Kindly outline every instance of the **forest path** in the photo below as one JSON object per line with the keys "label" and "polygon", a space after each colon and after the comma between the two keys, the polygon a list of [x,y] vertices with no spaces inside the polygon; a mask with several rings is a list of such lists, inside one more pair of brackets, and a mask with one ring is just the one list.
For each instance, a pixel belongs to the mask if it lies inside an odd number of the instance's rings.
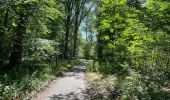
{"label": "forest path", "polygon": [[55,80],[50,84],[49,84],[45,90],[45,91],[38,93],[36,97],[31,100],[88,100],[86,92],[85,83],[84,78],[85,80],[85,74],[84,72],[86,68],[86,64],[89,62],[84,62],[76,66],[70,71],[64,74],[63,77],[59,78]]}

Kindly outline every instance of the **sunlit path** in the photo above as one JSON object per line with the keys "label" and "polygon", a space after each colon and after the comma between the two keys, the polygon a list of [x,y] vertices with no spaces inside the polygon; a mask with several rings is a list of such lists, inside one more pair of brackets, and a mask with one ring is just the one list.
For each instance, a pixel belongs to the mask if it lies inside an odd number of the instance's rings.
{"label": "sunlit path", "polygon": [[33,100],[87,100],[87,98],[85,86],[84,80],[85,74],[84,74],[86,62],[83,63],[78,65],[74,67],[71,71],[64,74],[64,76],[58,79],[53,81],[45,90],[46,91],[37,94],[37,98],[36,96]]}

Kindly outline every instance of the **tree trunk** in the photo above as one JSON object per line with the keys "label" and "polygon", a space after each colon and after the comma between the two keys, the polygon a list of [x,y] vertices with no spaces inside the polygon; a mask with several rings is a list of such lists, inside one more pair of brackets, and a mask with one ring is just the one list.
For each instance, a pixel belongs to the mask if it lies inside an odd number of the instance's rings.
{"label": "tree trunk", "polygon": [[68,56],[67,58],[68,54],[68,41],[70,30],[70,19],[71,19],[70,15],[67,16],[66,25],[66,30],[65,39],[64,52],[64,59],[68,59]]}
{"label": "tree trunk", "polygon": [[100,34],[97,36],[98,40],[98,44],[97,48],[98,52],[98,59],[99,61],[103,60],[103,48],[102,43],[103,45],[101,38],[101,31]]}
{"label": "tree trunk", "polygon": [[74,39],[74,46],[73,57],[75,58],[77,54],[76,55],[77,49],[77,43],[78,31],[79,25],[78,24],[79,12],[80,14],[79,6],[79,4],[80,6],[79,1],[76,2],[76,6],[75,17],[76,15],[75,20],[75,26]]}
{"label": "tree trunk", "polygon": [[21,11],[19,17],[18,25],[17,27],[16,34],[14,39],[12,52],[10,56],[9,63],[9,69],[11,69],[15,67],[16,65],[20,64],[20,63],[22,59],[23,46],[23,42],[24,34],[26,34],[26,18],[27,20],[25,13]]}
{"label": "tree trunk", "polygon": [[70,32],[71,20],[72,13],[73,7],[73,2],[74,4],[73,0],[66,0],[65,5],[66,9],[65,7],[65,13],[67,14],[66,19],[65,26],[66,30],[65,37],[64,50],[64,59],[68,59],[68,45]]}
{"label": "tree trunk", "polygon": [[86,47],[85,54],[85,59],[88,60],[88,17],[86,20],[86,41],[87,43],[85,49]]}
{"label": "tree trunk", "polygon": [[4,38],[3,40],[5,32],[7,29],[8,19],[9,13],[9,9],[7,9],[5,13],[4,22],[2,28],[2,30],[0,32],[0,65],[3,65],[4,49],[3,51],[3,42]]}

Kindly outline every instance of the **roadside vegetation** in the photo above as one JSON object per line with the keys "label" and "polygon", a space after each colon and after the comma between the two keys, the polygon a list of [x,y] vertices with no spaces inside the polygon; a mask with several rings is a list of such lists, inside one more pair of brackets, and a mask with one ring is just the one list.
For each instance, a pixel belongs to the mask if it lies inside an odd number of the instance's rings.
{"label": "roadside vegetation", "polygon": [[[0,99],[3,100],[18,100],[29,99],[37,93],[41,91],[43,91],[44,87],[49,84],[52,80],[56,78],[56,76],[60,76],[65,72],[71,69],[72,69],[72,67],[80,62],[81,61],[75,60],[66,61],[60,60],[57,64],[53,63],[49,66],[49,64],[43,63],[35,63],[37,64],[31,63],[33,64],[28,63],[21,65],[11,71],[7,73],[5,73],[2,69],[0,72],[1,72],[0,77]],[[24,70],[23,68],[24,66]]]}
{"label": "roadside vegetation", "polygon": [[57,75],[61,75],[61,73],[68,70],[81,59],[94,60],[88,65],[87,72],[87,76],[88,90],[92,100],[114,99],[117,100],[166,100],[170,99],[170,0],[0,0],[0,99],[7,99],[5,100],[28,98],[36,91],[38,91]]}
{"label": "roadside vegetation", "polygon": [[58,76],[72,68],[75,64],[79,63],[80,59],[84,57],[83,53],[85,53],[83,49],[85,44],[85,39],[81,38],[83,37],[79,28],[81,24],[90,11],[91,7],[90,8],[85,5],[92,1],[86,0],[0,0],[0,100],[19,100],[28,99],[37,92],[39,91],[52,80]]}
{"label": "roadside vegetation", "polygon": [[96,1],[97,8],[96,20],[97,18],[96,25],[98,34],[97,35],[96,52],[98,53],[98,57],[88,66],[88,70],[87,77],[89,87],[89,94],[92,95],[92,99],[99,100],[157,100],[169,100],[170,98],[170,51],[170,16],[169,14],[170,2],[167,0],[111,0],[104,0],[100,1]]}
{"label": "roadside vegetation", "polygon": [[[104,65],[99,65],[99,63],[97,62],[90,62],[92,63],[88,64],[88,69],[86,73],[87,89],[87,90],[90,100],[144,100],[166,100],[170,99],[170,88],[169,79],[165,78],[168,77],[166,74],[161,74],[154,76],[156,75],[150,75],[139,73],[134,69],[129,69],[120,73],[120,71],[116,72],[113,74],[103,73],[102,69],[100,72],[100,68],[106,67],[110,67],[111,66],[110,64]],[[159,72],[156,73],[160,73],[160,70]]]}

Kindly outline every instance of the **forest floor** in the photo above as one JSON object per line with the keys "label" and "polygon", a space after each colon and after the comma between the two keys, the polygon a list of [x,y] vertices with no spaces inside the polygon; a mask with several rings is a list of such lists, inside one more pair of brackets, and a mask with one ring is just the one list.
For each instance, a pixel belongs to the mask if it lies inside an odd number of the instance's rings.
{"label": "forest floor", "polygon": [[84,62],[76,66],[70,71],[64,74],[63,76],[56,79],[52,81],[49,85],[45,87],[44,91],[39,93],[34,96],[32,100],[86,100],[86,99],[88,100],[86,92],[85,81],[85,76],[86,64],[89,62]]}

